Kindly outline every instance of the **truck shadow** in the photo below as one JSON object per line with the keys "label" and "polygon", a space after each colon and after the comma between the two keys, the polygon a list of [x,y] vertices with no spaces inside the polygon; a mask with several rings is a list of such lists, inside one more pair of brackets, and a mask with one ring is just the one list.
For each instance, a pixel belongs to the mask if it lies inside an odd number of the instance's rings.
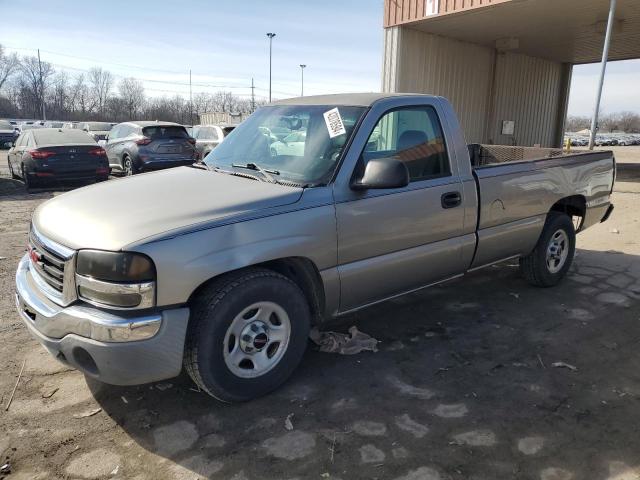
{"label": "truck shadow", "polygon": [[380,352],[345,356],[322,354],[310,348],[300,368],[283,387],[263,398],[244,404],[224,405],[199,392],[185,375],[160,384],[128,388],[110,387],[87,381],[100,405],[135,442],[154,456],[157,467],[177,477],[185,472],[228,479],[241,472],[245,478],[310,478],[310,472],[346,478],[394,478],[423,467],[435,468],[443,478],[540,478],[541,471],[572,474],[574,478],[606,478],[616,472],[640,472],[640,448],[636,441],[640,410],[640,358],[636,352],[640,334],[640,257],[621,253],[579,250],[570,275],[556,288],[539,289],[526,284],[514,263],[501,264],[448,283],[375,306],[329,326],[344,332],[352,325],[380,340]]}

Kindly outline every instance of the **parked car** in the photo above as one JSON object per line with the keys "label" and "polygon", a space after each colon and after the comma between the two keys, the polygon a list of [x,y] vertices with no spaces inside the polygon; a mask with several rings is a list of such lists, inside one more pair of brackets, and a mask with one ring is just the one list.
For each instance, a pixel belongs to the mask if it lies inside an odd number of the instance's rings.
{"label": "parked car", "polygon": [[197,159],[195,147],[196,140],[189,136],[184,126],[169,122],[147,121],[139,121],[137,122],[127,122],[116,125],[109,134],[105,146],[109,160],[110,168],[114,171],[121,172],[128,176],[141,172],[194,164]]}
{"label": "parked car", "polygon": [[294,131],[281,139],[272,143],[270,147],[270,152],[272,156],[277,157],[275,156],[285,155],[302,157],[304,154],[306,132],[302,131]]}
{"label": "parked car", "polygon": [[109,133],[112,128],[111,124],[106,122],[80,122],[75,128],[82,130],[87,133],[91,136],[97,141],[102,140],[106,140]]}
{"label": "parked car", "polygon": [[98,146],[94,140],[84,132],[77,130],[54,129],[48,128],[35,128],[22,133],[8,153],[8,167],[12,178],[19,178],[23,180],[27,189],[54,185],[65,185],[78,182],[93,182],[107,180],[109,171],[105,150]]}
{"label": "parked car", "polygon": [[17,137],[17,132],[14,126],[8,121],[4,120],[0,120],[0,148],[10,148]]}
{"label": "parked car", "polygon": [[45,121],[43,127],[46,128],[63,128],[64,124],[64,122],[56,121]]}
{"label": "parked car", "polygon": [[[158,381],[179,375],[183,366],[202,391],[227,402],[245,401],[267,393],[285,381],[302,360],[311,325],[444,281],[509,258],[519,258],[522,276],[535,286],[550,287],[561,281],[572,264],[577,233],[609,217],[615,168],[612,152],[564,153],[560,150],[488,145],[466,145],[452,106],[443,97],[409,94],[346,94],[288,99],[258,109],[206,158],[203,165],[140,176],[60,195],[39,206],[32,218],[29,252],[21,259],[16,276],[17,308],[29,331],[54,357],[105,383],[128,385]],[[270,156],[269,142],[261,128],[293,115],[306,121],[291,126],[306,131],[304,157]],[[540,290],[540,301],[548,301],[549,295]],[[127,124],[145,130],[149,124]]]}
{"label": "parked car", "polygon": [[230,127],[223,127],[216,125],[197,125],[192,127],[191,135],[196,141],[195,147],[199,158],[201,159],[205,157],[224,140],[225,136],[234,128]]}

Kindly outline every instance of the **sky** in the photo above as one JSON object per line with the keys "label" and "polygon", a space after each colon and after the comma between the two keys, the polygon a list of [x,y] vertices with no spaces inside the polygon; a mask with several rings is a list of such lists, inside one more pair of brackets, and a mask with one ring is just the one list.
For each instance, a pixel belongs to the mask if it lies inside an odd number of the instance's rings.
{"label": "sky", "polygon": [[[154,96],[181,94],[189,96],[189,69],[192,73],[193,93],[226,90],[248,98],[251,94],[251,79],[254,77],[256,98],[267,98],[269,82],[269,43],[266,32],[276,32],[273,40],[272,89],[273,99],[300,95],[302,63],[307,65],[304,71],[305,95],[328,93],[380,90],[383,35],[382,22],[383,0],[332,0],[312,1],[290,0],[267,1],[259,0],[214,1],[190,0],[179,2],[138,0],[98,2],[80,2],[68,0],[0,0],[0,19],[29,18],[28,22],[3,21],[0,30],[0,41],[8,50],[24,55],[34,55],[39,47],[42,59],[71,74],[82,73],[97,65],[112,72],[117,80],[130,76],[143,80],[147,95]],[[602,111],[640,110],[640,95],[636,86],[640,81],[640,61],[609,63],[602,101]],[[599,65],[586,65],[574,67],[569,113],[575,115],[592,114]]]}

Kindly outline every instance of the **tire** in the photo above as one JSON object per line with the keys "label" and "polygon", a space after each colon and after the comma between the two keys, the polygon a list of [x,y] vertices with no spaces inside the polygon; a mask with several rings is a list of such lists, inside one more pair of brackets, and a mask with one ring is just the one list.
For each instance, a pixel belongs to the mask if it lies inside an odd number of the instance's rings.
{"label": "tire", "polygon": [[19,177],[20,176],[16,175],[13,169],[11,162],[8,159],[8,167],[11,179],[18,179]]}
{"label": "tire", "polygon": [[285,276],[266,269],[252,268],[223,276],[200,292],[193,301],[185,348],[184,365],[189,375],[200,388],[215,398],[224,402],[243,402],[265,395],[284,383],[300,363],[306,349],[311,320],[310,308],[303,293],[297,285]]}
{"label": "tire", "polygon": [[125,155],[122,162],[123,168],[124,176],[131,176],[136,174],[137,172],[133,161],[129,155]]}
{"label": "tire", "polygon": [[27,192],[30,192],[35,186],[33,181],[29,179],[29,177],[25,172],[24,165],[22,165],[21,168],[21,176]]}
{"label": "tire", "polygon": [[534,286],[545,287],[555,286],[565,276],[571,265],[575,251],[575,230],[571,219],[568,215],[558,212],[550,212],[548,216],[539,239],[534,249],[529,255],[520,258],[519,262],[521,271],[525,279]]}

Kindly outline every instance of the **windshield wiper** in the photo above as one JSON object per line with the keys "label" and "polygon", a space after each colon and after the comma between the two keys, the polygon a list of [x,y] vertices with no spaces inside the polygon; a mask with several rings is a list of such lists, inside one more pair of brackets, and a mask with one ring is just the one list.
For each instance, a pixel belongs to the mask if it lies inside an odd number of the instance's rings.
{"label": "windshield wiper", "polygon": [[280,175],[280,172],[276,170],[265,169],[255,163],[248,163],[244,165],[238,164],[232,164],[231,166],[235,168],[242,168],[257,171],[263,174],[264,177],[271,183],[280,183],[276,179],[271,176],[274,175]]}

